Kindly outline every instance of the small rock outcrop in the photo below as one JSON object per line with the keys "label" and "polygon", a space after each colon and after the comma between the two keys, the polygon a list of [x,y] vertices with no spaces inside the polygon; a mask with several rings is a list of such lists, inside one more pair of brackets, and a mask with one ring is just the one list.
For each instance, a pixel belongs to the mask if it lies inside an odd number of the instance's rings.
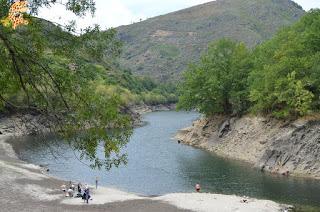
{"label": "small rock outcrop", "polygon": [[294,125],[290,127],[294,129],[289,134],[282,137],[276,137],[271,141],[270,145],[266,150],[260,160],[258,165],[263,170],[284,174],[289,172],[298,175],[309,175],[317,177],[320,177],[320,122],[315,121],[311,121],[299,126]]}
{"label": "small rock outcrop", "polygon": [[25,135],[36,135],[40,133],[41,132],[45,132],[50,131],[50,127],[54,125],[53,124],[48,117],[40,114],[33,114],[28,113],[24,114],[14,114],[0,117],[0,134],[4,134]]}

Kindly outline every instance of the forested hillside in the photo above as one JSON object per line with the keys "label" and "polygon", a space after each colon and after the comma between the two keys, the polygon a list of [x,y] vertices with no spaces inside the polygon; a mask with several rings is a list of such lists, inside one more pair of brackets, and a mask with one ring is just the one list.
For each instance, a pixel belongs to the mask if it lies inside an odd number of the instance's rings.
{"label": "forested hillside", "polygon": [[[176,102],[175,89],[170,84],[160,85],[153,80],[147,77],[139,77],[133,76],[129,70],[124,70],[119,67],[118,58],[122,50],[122,44],[115,36],[117,31],[113,30],[100,32],[98,28],[92,30],[84,35],[78,37],[64,31],[60,28],[47,21],[33,18],[33,23],[27,28],[21,28],[13,33],[15,39],[6,38],[6,29],[3,27],[3,38],[9,44],[19,45],[19,42],[30,39],[35,41],[39,47],[43,48],[43,53],[52,70],[63,68],[67,69],[69,73],[62,74],[73,74],[70,76],[64,75],[59,77],[66,78],[72,78],[77,76],[77,73],[87,80],[86,83],[92,82],[101,89],[104,87],[106,94],[114,95],[117,94],[125,105],[138,104],[154,104]],[[22,81],[8,80],[5,70],[8,65],[5,54],[7,53],[3,47],[1,66],[2,70],[1,85],[1,99],[2,97],[1,106],[7,109],[18,109],[27,105],[28,101],[35,103],[36,96],[29,95],[29,98],[35,98],[28,100],[25,92],[20,91],[21,82],[32,85],[25,85],[26,91],[33,88],[37,90],[38,83],[47,83],[47,81],[33,79],[31,82],[27,73],[21,73],[21,77]],[[23,68],[27,67],[32,68],[26,62],[31,56],[36,60],[35,56],[28,52],[23,52],[17,51],[23,47],[15,46],[18,56],[23,61],[17,61],[17,66]],[[35,34],[27,35],[28,30],[32,31]],[[41,76],[30,72],[33,76]]]}
{"label": "forested hillside", "polygon": [[165,15],[153,18],[134,24],[117,28],[121,40],[124,41],[124,51],[121,59],[121,63],[124,67],[132,70],[134,74],[149,76],[158,80],[165,81],[174,81],[181,78],[181,73],[187,66],[191,62],[197,62],[202,52],[206,50],[208,45],[211,41],[223,38],[229,38],[233,40],[244,42],[250,48],[273,36],[275,32],[284,26],[290,25],[299,19],[304,13],[303,9],[291,0],[218,0],[212,2]]}
{"label": "forested hillside", "polygon": [[[31,14],[17,12],[12,18],[21,18],[23,24],[16,25],[10,18],[10,11],[11,2],[5,0],[0,2],[0,114],[10,114],[29,113],[44,116],[49,130],[60,135],[85,157],[91,161],[93,166],[99,168],[103,166],[108,169],[114,165],[118,165],[126,160],[125,155],[119,153],[122,146],[126,145],[132,129],[130,117],[125,112],[127,108],[134,104],[155,104],[176,102],[175,88],[170,85],[160,85],[146,77],[135,77],[128,71],[120,69],[118,62],[122,49],[122,44],[116,35],[116,31],[111,29],[102,33],[98,27],[87,28],[79,35],[74,29],[74,24],[63,26],[57,26],[49,22],[32,16],[39,7],[55,4],[55,1],[38,1],[30,6]],[[87,11],[94,12],[94,5],[92,1],[69,0],[66,9],[80,15]],[[96,151],[100,141],[104,141],[105,158],[96,158]],[[112,133],[105,130],[113,128]],[[25,0],[17,3],[25,4]]]}
{"label": "forested hillside", "polygon": [[180,99],[179,104],[180,108],[189,109],[197,109],[208,116],[216,114],[239,115],[249,112],[256,112],[266,114],[271,114],[278,118],[293,118],[319,112],[320,104],[319,98],[320,92],[320,10],[316,9],[309,12],[304,16],[295,24],[280,31],[271,39],[259,45],[253,49],[249,49],[244,43],[240,43],[228,39],[224,39],[211,43],[208,50],[202,57],[200,62],[195,64],[191,65],[184,75],[185,80],[180,87]]}

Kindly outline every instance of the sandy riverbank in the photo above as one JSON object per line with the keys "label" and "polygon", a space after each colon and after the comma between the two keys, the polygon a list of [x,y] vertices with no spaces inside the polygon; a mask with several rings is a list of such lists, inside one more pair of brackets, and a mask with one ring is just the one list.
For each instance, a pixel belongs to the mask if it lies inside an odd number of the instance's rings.
{"label": "sandy riverbank", "polygon": [[271,201],[265,200],[248,199],[248,203],[241,203],[242,197],[224,195],[199,193],[179,194],[169,194],[158,197],[145,197],[109,188],[99,187],[99,190],[92,189],[92,199],[89,205],[85,204],[81,199],[71,198],[65,198],[60,190],[60,186],[66,182],[43,174],[40,167],[30,164],[25,163],[17,158],[11,146],[5,142],[9,135],[0,135],[0,191],[0,203],[4,211],[100,211],[138,211],[142,212],[147,211],[161,212],[180,211],[202,211],[206,212],[243,211],[266,211],[270,212],[283,210],[284,206]]}
{"label": "sandy riverbank", "polygon": [[[285,207],[278,204],[274,202],[266,200],[260,200],[248,198],[247,197],[248,203],[242,203],[243,198],[235,196],[215,194],[203,193],[180,193],[168,194],[163,196],[155,197],[143,197],[114,189],[106,188],[100,188],[94,192],[94,199],[89,203],[97,205],[131,200],[141,200],[158,201],[166,203],[181,209],[189,210],[193,211],[214,212],[234,212],[254,212],[263,211],[267,212],[276,211],[283,211]],[[61,204],[73,205],[86,204],[74,198],[72,199],[64,199]]]}

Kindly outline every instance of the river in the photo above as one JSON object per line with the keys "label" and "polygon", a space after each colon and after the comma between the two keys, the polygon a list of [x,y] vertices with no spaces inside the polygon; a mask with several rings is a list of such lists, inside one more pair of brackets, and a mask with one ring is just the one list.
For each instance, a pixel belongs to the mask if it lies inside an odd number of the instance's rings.
{"label": "river", "polygon": [[246,163],[224,159],[208,152],[178,143],[172,139],[178,130],[191,125],[192,121],[199,117],[198,113],[176,112],[155,112],[144,115],[144,119],[148,124],[135,130],[127,146],[124,150],[128,155],[128,164],[108,171],[102,170],[93,170],[76,159],[75,155],[69,146],[61,142],[50,142],[50,137],[27,137],[13,141],[20,158],[31,163],[48,166],[51,175],[67,180],[72,180],[94,184],[96,176],[98,176],[100,185],[118,188],[127,191],[150,196],[176,192],[193,192],[195,183],[200,183],[204,192],[242,195],[258,198],[272,200],[285,203],[320,207],[320,181],[315,180],[276,176],[260,172]]}

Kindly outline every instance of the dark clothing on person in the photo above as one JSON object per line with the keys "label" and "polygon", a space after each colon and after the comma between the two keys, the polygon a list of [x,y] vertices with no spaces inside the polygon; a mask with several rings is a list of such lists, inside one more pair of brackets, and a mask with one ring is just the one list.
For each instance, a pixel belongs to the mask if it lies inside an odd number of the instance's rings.
{"label": "dark clothing on person", "polygon": [[80,184],[78,184],[77,189],[78,189],[78,193],[81,193],[81,188]]}
{"label": "dark clothing on person", "polygon": [[83,196],[81,192],[82,191],[81,188],[81,184],[79,183],[78,182],[77,189],[78,192],[76,197],[78,198],[82,198]]}
{"label": "dark clothing on person", "polygon": [[86,188],[84,192],[84,194],[82,199],[86,200],[86,201],[88,205],[88,200],[90,199],[89,188]]}

